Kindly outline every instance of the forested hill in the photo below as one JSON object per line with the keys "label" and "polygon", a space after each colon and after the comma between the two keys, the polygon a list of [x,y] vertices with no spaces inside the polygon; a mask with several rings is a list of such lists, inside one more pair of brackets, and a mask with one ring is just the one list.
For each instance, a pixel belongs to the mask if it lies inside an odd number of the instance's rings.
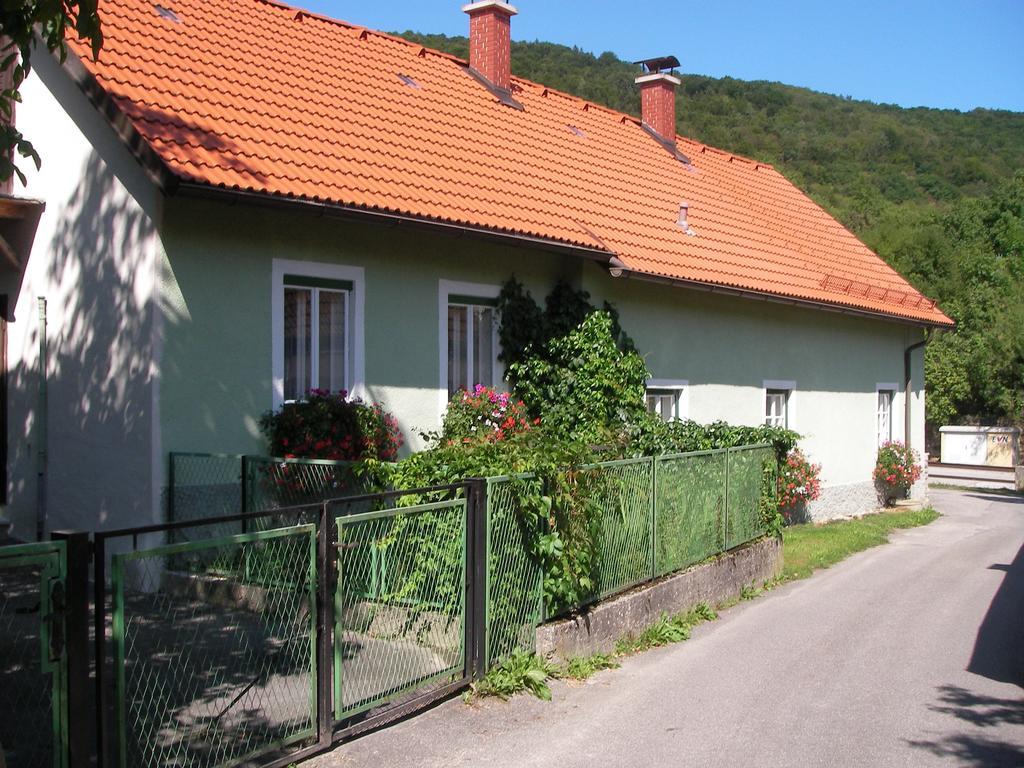
{"label": "forested hill", "polygon": [[[1024,113],[978,109],[970,112],[879,105],[772,82],[756,82],[683,74],[678,110],[678,133],[725,150],[770,163],[821,204],[919,288],[933,297],[958,324],[956,332],[940,334],[927,348],[928,419],[932,427],[951,422],[1024,422]],[[639,95],[633,81],[639,69],[608,52],[597,56],[558,44],[513,42],[512,67],[517,75],[631,114],[639,114]],[[466,38],[404,32],[402,37],[467,58]]]}

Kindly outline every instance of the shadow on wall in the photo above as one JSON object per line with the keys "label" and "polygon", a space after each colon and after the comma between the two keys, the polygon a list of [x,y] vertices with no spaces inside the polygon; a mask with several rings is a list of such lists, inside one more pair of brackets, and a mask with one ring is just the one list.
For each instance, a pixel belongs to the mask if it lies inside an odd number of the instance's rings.
{"label": "shadow on wall", "polygon": [[48,302],[47,473],[43,502],[48,530],[63,528],[96,528],[152,520],[151,477],[153,318],[155,224],[120,184],[110,168],[93,151],[81,172],[81,182],[61,212],[51,241],[46,244],[48,263],[45,270],[30,270],[34,279],[26,285],[34,311],[16,320],[32,330],[11,335],[25,340],[24,356],[10,371],[10,512],[18,539],[34,539],[38,481],[40,425],[39,418],[40,379],[37,359],[40,327],[35,308],[35,296],[45,294]]}

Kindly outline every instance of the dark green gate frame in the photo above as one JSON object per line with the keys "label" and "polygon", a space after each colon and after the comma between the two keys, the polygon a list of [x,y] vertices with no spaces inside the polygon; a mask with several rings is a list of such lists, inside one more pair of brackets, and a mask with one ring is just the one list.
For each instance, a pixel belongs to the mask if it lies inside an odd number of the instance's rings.
{"label": "dark green gate frame", "polygon": [[[334,688],[335,718],[341,722],[437,685],[466,680],[467,537],[467,500],[458,499],[372,511],[338,517],[336,612],[334,639]],[[369,686],[365,679],[367,668],[382,670],[381,678]],[[358,638],[359,651],[348,651],[349,636]]]}
{"label": "dark green gate frame", "polygon": [[[64,541],[51,541],[0,547],[0,572],[28,571],[38,573],[38,645],[37,672],[49,681],[42,684],[48,693],[47,712],[33,710],[28,702],[15,700],[17,688],[13,685],[6,687],[3,695],[16,706],[26,721],[40,717],[49,721],[51,733],[49,755],[29,755],[29,766],[64,768],[68,767],[68,695],[67,656],[65,652],[65,637],[64,614],[66,603],[66,584],[67,566],[66,547]],[[0,596],[0,618],[6,611],[3,594]],[[4,631],[12,633],[6,639],[13,642],[16,629],[6,627]],[[10,768],[21,768],[20,764]]]}

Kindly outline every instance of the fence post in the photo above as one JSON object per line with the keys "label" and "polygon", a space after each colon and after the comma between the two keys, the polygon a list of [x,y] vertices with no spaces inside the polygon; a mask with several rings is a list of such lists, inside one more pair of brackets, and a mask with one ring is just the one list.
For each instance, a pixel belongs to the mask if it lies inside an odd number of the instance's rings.
{"label": "fence post", "polygon": [[68,731],[68,766],[84,766],[89,764],[91,733],[95,725],[90,716],[95,710],[89,695],[90,656],[89,639],[89,572],[91,557],[91,546],[87,532],[55,531],[50,534],[52,540],[65,542],[66,554],[64,635],[66,662],[66,699]]}
{"label": "fence post", "polygon": [[465,645],[467,657],[467,675],[473,679],[480,679],[486,674],[487,590],[488,567],[487,558],[487,485],[485,478],[474,478],[467,481],[467,572]]}
{"label": "fence post", "polygon": [[333,696],[335,680],[334,659],[335,591],[337,580],[337,530],[330,513],[330,504],[325,502],[320,506],[317,530],[317,625],[318,629],[317,652],[317,717],[319,746],[328,748],[333,742],[334,708]]}
{"label": "fence post", "polygon": [[729,548],[729,514],[730,508],[729,504],[730,498],[730,480],[731,458],[732,448],[726,448],[725,465],[725,493],[723,517],[723,541],[722,551],[727,551]]}
{"label": "fence post", "polygon": [[[244,514],[249,512],[249,484],[248,457],[243,454],[240,459],[240,472],[241,476],[240,497],[241,512]],[[241,529],[242,533],[248,533],[248,522],[244,517],[241,522]]]}
{"label": "fence post", "polygon": [[650,474],[651,480],[651,576],[652,580],[658,577],[657,552],[657,511],[658,489],[657,477],[658,457],[652,457],[651,462],[652,465]]}
{"label": "fence post", "polygon": [[109,750],[109,741],[107,735],[107,723],[109,712],[109,694],[105,678],[106,674],[106,539],[100,534],[95,534],[93,545],[93,612],[94,634],[96,749],[98,766],[102,767],[110,765]]}

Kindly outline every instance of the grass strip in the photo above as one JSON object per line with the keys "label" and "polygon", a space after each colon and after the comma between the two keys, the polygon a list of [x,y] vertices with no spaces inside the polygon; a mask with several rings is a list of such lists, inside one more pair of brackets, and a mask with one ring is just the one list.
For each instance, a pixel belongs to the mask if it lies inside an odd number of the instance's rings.
{"label": "grass strip", "polygon": [[556,665],[543,657],[526,651],[517,651],[489,671],[484,678],[474,684],[464,697],[467,701],[475,697],[493,696],[505,699],[522,692],[528,692],[543,700],[551,700],[551,691],[547,681],[555,679],[585,680],[600,670],[619,668],[619,658],[648,650],[652,648],[689,639],[692,628],[698,624],[716,619],[718,614],[705,603],[700,603],[688,612],[672,615],[663,613],[658,620],[638,635],[629,634],[617,641],[614,654],[597,654],[569,658],[564,665]]}
{"label": "grass strip", "polygon": [[809,577],[817,569],[830,567],[857,552],[887,543],[889,534],[894,530],[911,528],[931,523],[940,516],[933,508],[927,507],[919,510],[888,510],[854,519],[836,521],[824,524],[805,524],[789,526],[783,532],[783,547],[784,563],[780,583]]}

